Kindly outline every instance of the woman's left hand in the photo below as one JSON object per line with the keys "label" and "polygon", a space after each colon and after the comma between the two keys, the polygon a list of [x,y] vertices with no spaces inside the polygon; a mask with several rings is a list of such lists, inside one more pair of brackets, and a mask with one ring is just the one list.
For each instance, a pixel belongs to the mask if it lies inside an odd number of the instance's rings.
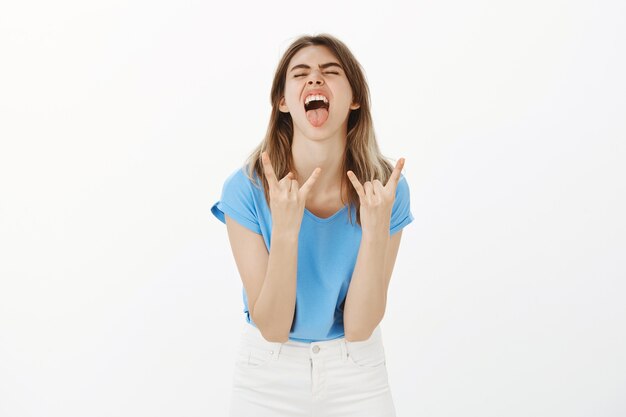
{"label": "woman's left hand", "polygon": [[393,205],[395,199],[396,189],[405,160],[404,158],[400,158],[397,163],[385,187],[378,179],[366,182],[362,185],[352,171],[348,171],[347,174],[360,199],[360,217],[362,232],[366,234],[386,233],[389,237],[390,224]]}

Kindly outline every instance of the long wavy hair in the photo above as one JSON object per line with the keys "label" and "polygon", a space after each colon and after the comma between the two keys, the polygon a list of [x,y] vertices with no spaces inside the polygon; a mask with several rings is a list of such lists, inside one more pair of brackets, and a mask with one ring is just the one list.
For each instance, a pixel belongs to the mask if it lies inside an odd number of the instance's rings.
{"label": "long wavy hair", "polygon": [[[301,36],[291,43],[283,55],[277,67],[273,81],[270,97],[272,108],[269,124],[263,140],[248,157],[244,165],[246,174],[255,186],[259,188],[254,177],[254,172],[261,180],[268,207],[270,206],[269,185],[264,173],[261,155],[263,151],[267,152],[278,179],[282,178],[291,171],[297,173],[294,166],[291,148],[293,137],[293,122],[290,114],[279,111],[279,103],[284,93],[288,65],[293,56],[301,49],[308,46],[319,45],[327,47],[335,56],[343,67],[353,94],[353,102],[360,104],[359,108],[350,111],[348,118],[346,149],[345,147],[341,173],[352,170],[361,183],[378,179],[385,185],[393,170],[393,166],[381,153],[375,136],[370,109],[370,93],[362,67],[345,44],[333,36],[323,33],[316,36]],[[356,191],[350,183],[347,195],[349,203],[348,210],[348,217],[352,225],[351,207],[355,206],[357,223],[360,227],[360,200]],[[344,190],[344,181],[349,182],[347,175],[342,175],[341,190]],[[342,203],[346,204],[341,193]]]}

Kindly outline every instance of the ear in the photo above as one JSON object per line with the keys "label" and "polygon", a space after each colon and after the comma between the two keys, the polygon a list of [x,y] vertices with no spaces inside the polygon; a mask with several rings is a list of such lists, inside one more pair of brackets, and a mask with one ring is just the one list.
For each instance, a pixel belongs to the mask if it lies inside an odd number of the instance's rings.
{"label": "ear", "polygon": [[284,113],[289,113],[289,110],[286,104],[284,96],[280,98],[279,105],[279,110]]}
{"label": "ear", "polygon": [[355,110],[360,108],[360,104],[354,103],[352,104],[351,104],[350,108],[351,110]]}

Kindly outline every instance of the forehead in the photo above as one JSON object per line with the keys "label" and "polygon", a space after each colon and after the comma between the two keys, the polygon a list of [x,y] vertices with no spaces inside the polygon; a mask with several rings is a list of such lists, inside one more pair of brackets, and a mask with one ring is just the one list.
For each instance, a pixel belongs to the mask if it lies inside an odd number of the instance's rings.
{"label": "forehead", "polygon": [[291,59],[287,68],[290,69],[295,65],[302,64],[309,64],[315,67],[320,64],[331,62],[339,62],[339,60],[331,51],[328,47],[321,45],[312,45],[300,49]]}

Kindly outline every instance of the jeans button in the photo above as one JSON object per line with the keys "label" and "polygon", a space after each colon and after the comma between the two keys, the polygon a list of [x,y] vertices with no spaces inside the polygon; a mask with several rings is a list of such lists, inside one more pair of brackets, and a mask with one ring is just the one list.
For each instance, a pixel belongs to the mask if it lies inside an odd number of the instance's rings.
{"label": "jeans button", "polygon": [[318,353],[320,351],[320,347],[318,345],[314,345],[316,346],[313,346],[312,350],[314,353]]}

